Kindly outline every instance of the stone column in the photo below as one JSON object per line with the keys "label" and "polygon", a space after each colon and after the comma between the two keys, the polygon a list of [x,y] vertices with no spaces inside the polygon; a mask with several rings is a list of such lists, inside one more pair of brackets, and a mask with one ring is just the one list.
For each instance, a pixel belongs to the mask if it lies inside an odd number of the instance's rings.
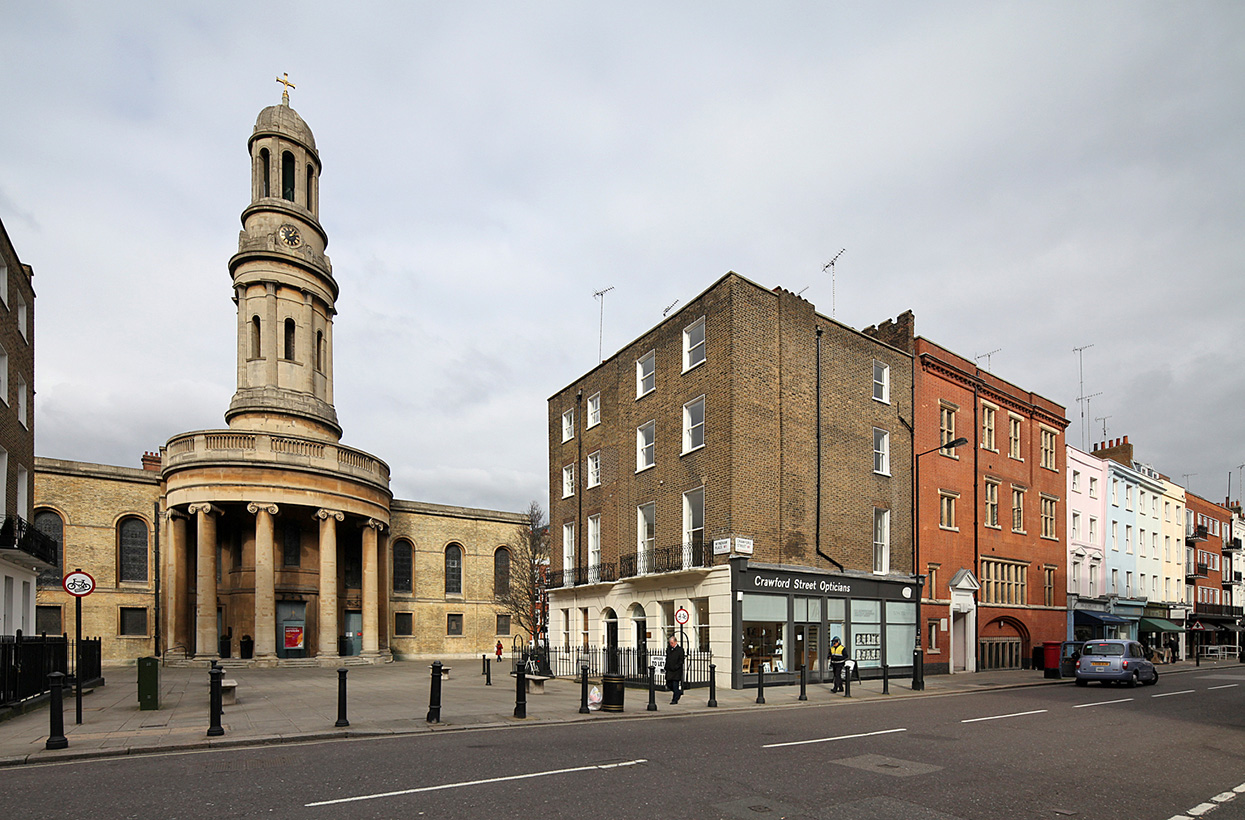
{"label": "stone column", "polygon": [[251,324],[247,307],[246,290],[246,285],[236,285],[234,298],[238,314],[237,343],[237,383],[238,389],[248,386],[247,371],[247,360],[250,355],[251,331]]}
{"label": "stone column", "polygon": [[165,516],[168,526],[169,556],[166,564],[167,572],[164,582],[166,593],[166,634],[169,646],[180,645],[188,650],[191,636],[187,614],[189,597],[188,568],[186,545],[186,529],[187,515],[176,509],[170,509]]}
{"label": "stone column", "polygon": [[275,586],[274,555],[274,525],[273,518],[279,511],[277,505],[251,502],[247,507],[248,512],[256,516],[255,532],[254,612],[255,658],[276,658]]}
{"label": "stone column", "polygon": [[275,284],[268,281],[265,285],[265,318],[261,345],[264,355],[266,380],[263,386],[278,387],[278,364],[283,353],[282,347],[284,336],[284,328],[278,320],[278,304]]}
{"label": "stone column", "polygon": [[216,517],[221,511],[209,503],[190,504],[187,511],[196,516],[197,551],[196,628],[195,657],[208,659],[219,658],[219,636],[217,620],[217,538]]}
{"label": "stone column", "polygon": [[320,520],[319,545],[319,598],[318,657],[335,657],[339,655],[338,636],[337,538],[336,533],[336,524],[345,518],[342,512],[325,509],[319,509],[314,516]]}
{"label": "stone column", "polygon": [[301,322],[303,326],[303,335],[302,342],[299,346],[300,352],[300,358],[304,366],[302,390],[313,396],[315,392],[315,372],[316,354],[313,301],[312,293],[303,291],[303,302],[304,300]]}
{"label": "stone column", "polygon": [[362,535],[362,589],[363,650],[362,654],[373,656],[379,654],[379,611],[378,532],[385,527],[383,522],[372,519],[366,519]]}

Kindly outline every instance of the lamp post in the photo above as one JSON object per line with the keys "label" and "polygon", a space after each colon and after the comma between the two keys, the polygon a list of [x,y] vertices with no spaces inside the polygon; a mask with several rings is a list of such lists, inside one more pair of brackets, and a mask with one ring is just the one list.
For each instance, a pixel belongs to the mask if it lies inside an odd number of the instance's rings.
{"label": "lamp post", "polygon": [[958,438],[916,455],[913,460],[914,470],[914,528],[915,532],[913,541],[914,559],[913,564],[914,576],[918,582],[918,593],[916,597],[916,630],[913,661],[912,691],[924,691],[924,681],[922,634],[922,625],[920,611],[920,604],[926,579],[925,575],[919,573],[920,563],[920,502],[919,459],[934,452],[954,449],[969,443],[967,437]]}

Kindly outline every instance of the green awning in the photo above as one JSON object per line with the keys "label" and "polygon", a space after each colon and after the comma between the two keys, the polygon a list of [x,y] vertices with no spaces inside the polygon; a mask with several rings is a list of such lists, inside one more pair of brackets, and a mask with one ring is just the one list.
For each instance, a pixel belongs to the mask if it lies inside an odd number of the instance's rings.
{"label": "green awning", "polygon": [[1139,622],[1139,632],[1179,633],[1188,631],[1186,629],[1166,619],[1158,618],[1142,617]]}

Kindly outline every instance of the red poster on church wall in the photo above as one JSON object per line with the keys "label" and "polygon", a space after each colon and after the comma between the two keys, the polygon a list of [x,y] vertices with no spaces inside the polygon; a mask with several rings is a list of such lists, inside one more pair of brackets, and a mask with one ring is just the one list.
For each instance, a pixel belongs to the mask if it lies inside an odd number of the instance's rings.
{"label": "red poster on church wall", "polygon": [[284,648],[288,650],[291,649],[302,649],[304,646],[304,628],[301,626],[284,626]]}

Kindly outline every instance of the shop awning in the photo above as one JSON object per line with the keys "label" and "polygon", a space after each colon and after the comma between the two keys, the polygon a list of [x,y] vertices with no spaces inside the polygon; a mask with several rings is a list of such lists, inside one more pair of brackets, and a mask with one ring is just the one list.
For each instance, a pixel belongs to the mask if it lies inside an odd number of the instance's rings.
{"label": "shop awning", "polygon": [[1235,624],[1218,624],[1219,629],[1226,631],[1241,632],[1245,632],[1245,628],[1242,627]]}
{"label": "shop awning", "polygon": [[1139,627],[1141,632],[1179,633],[1186,632],[1186,629],[1168,620],[1154,617],[1142,617],[1139,622]]}
{"label": "shop awning", "polygon": [[1122,625],[1132,623],[1127,619],[1110,613],[1085,610],[1074,610],[1074,624],[1087,626],[1110,625]]}

